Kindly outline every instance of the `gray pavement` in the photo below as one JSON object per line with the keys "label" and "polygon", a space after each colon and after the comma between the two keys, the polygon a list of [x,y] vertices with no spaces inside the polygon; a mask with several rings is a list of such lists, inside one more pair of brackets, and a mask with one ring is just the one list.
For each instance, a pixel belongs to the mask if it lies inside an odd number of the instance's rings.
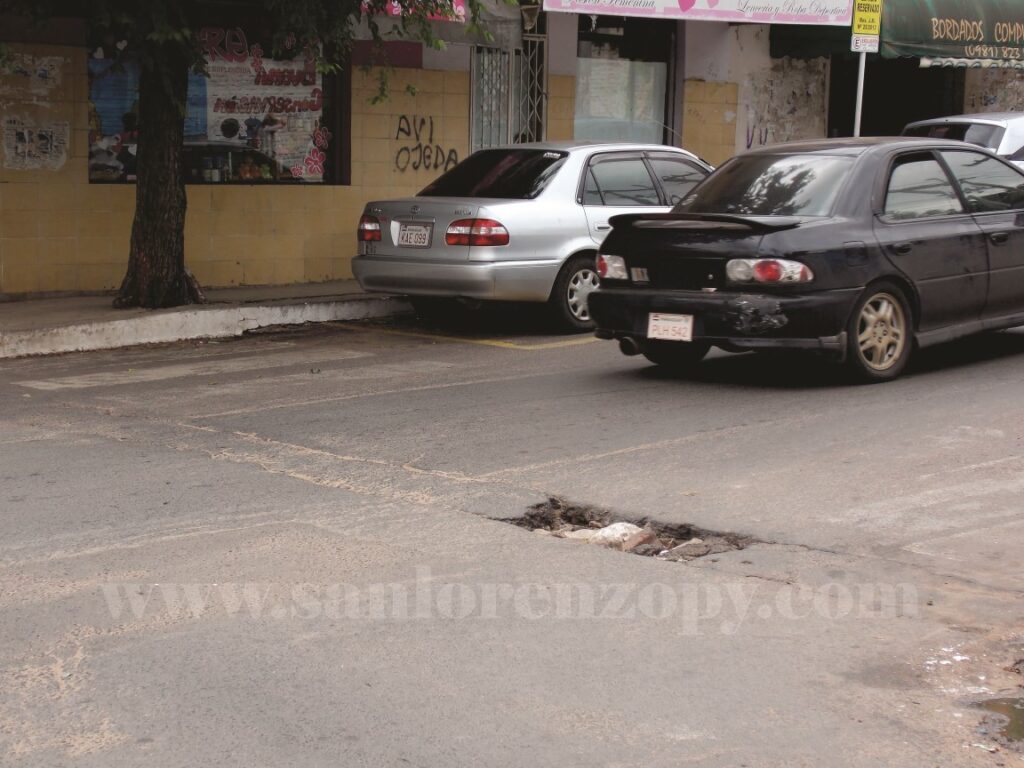
{"label": "gray pavement", "polygon": [[[905,378],[885,386],[848,386],[827,366],[795,358],[713,355],[695,378],[673,378],[586,336],[552,336],[528,316],[525,332],[507,315],[440,330],[407,321],[341,323],[247,338],[0,362],[0,762],[6,765],[487,766],[1024,766],[1021,756],[980,730],[975,700],[1017,691],[1022,679],[1005,668],[1024,654],[1021,491],[1024,487],[1024,332],[994,334],[925,353]],[[674,564],[531,533],[503,522],[551,495],[610,509],[617,515],[747,534],[762,541],[745,550]]]}
{"label": "gray pavement", "polygon": [[158,310],[113,308],[113,293],[43,297],[7,301],[0,294],[0,359],[122,348],[158,343],[238,337],[255,330],[275,326],[299,326],[307,323],[386,317],[411,311],[408,305],[398,297],[365,293],[354,279],[276,286],[240,286],[206,290],[206,303]]}

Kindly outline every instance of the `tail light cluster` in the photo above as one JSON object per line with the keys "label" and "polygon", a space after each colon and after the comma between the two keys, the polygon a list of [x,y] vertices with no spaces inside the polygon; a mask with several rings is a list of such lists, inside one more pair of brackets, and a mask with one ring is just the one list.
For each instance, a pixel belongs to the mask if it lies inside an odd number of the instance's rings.
{"label": "tail light cluster", "polygon": [[445,243],[450,246],[503,246],[509,244],[510,238],[507,229],[497,220],[474,218],[456,220],[450,224],[445,233]]}
{"label": "tail light cluster", "polygon": [[360,220],[358,228],[358,233],[357,237],[359,242],[380,242],[382,237],[380,221],[376,217],[368,215],[363,215]]}
{"label": "tail light cluster", "polygon": [[624,258],[620,256],[599,254],[596,261],[596,267],[598,275],[601,279],[619,280],[623,280],[627,279],[626,264]]}
{"label": "tail light cluster", "polygon": [[808,266],[800,262],[784,259],[732,259],[726,265],[726,274],[730,281],[740,283],[758,283],[773,284],[804,283],[811,282],[814,278],[813,272]]}

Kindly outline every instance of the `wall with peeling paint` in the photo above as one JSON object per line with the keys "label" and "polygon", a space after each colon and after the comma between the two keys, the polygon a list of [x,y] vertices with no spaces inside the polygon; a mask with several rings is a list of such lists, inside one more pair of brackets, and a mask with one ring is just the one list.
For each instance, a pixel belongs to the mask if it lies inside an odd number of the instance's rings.
{"label": "wall with peeling paint", "polygon": [[965,74],[964,113],[979,113],[1013,111],[1024,111],[1024,76],[1020,71],[1012,69],[968,69]]}
{"label": "wall with peeling paint", "polygon": [[74,115],[70,105],[71,57],[40,51],[31,52],[14,50],[0,67],[0,167],[15,170],[59,170],[67,162],[70,143],[70,127]]}
{"label": "wall with peeling paint", "polygon": [[827,129],[829,63],[825,58],[803,60],[790,58],[772,59],[769,52],[769,28],[765,25],[730,25],[713,22],[693,22],[686,25],[686,84],[683,128],[684,146],[717,163],[734,154],[758,147],[788,141],[825,137]]}

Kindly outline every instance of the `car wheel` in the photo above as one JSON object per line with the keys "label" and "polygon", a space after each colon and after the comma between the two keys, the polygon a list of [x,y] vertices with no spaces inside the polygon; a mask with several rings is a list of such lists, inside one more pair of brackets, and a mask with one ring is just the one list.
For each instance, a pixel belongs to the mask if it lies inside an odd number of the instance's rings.
{"label": "car wheel", "polygon": [[589,296],[599,285],[594,256],[580,255],[569,259],[562,268],[555,282],[549,302],[556,319],[561,326],[567,330],[580,332],[590,330],[594,327],[587,302]]}
{"label": "car wheel", "polygon": [[847,362],[856,377],[865,382],[879,382],[891,380],[899,376],[908,362],[912,346],[912,314],[907,301],[901,289],[891,283],[879,283],[869,287],[857,302],[851,315],[847,328],[848,340]]}
{"label": "car wheel", "polygon": [[651,362],[668,370],[681,373],[693,369],[705,356],[710,348],[709,344],[698,342],[656,341],[647,341],[643,349],[643,355]]}

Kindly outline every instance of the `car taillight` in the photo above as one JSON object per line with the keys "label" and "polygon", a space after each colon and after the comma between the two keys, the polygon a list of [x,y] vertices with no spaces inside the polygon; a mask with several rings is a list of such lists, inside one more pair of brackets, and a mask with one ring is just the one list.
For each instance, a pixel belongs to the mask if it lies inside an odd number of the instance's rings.
{"label": "car taillight", "polygon": [[809,267],[803,263],[785,259],[732,259],[726,265],[726,274],[731,282],[748,283],[753,282],[770,284],[791,283],[804,283],[811,282],[814,278],[813,273]]}
{"label": "car taillight", "polygon": [[625,261],[623,257],[619,256],[599,254],[597,258],[596,265],[598,276],[603,279],[619,280],[623,280],[627,279],[627,274]]}
{"label": "car taillight", "polygon": [[357,237],[359,242],[378,242],[382,240],[381,226],[379,221],[376,217],[368,215],[363,215],[360,220],[358,228],[358,233]]}
{"label": "car taillight", "polygon": [[489,219],[462,219],[452,222],[446,230],[445,239],[446,244],[450,246],[503,246],[509,244],[510,238],[507,229],[499,222]]}

